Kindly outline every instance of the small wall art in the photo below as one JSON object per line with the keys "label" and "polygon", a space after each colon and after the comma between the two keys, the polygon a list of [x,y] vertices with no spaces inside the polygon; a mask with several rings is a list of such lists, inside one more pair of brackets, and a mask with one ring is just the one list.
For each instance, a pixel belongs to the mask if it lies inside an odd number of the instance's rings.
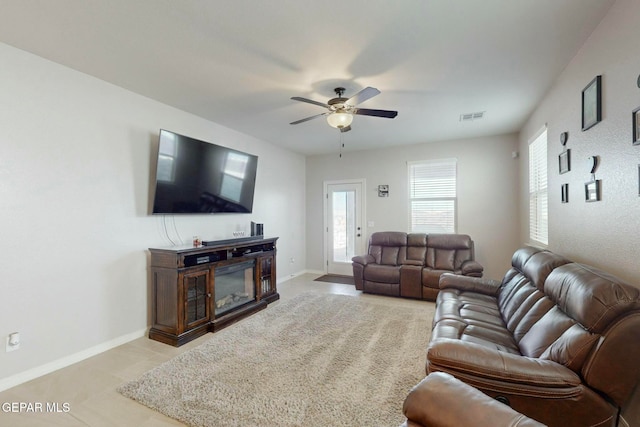
{"label": "small wall art", "polygon": [[567,149],[558,156],[559,162],[559,174],[563,174],[570,171],[571,166],[570,159],[570,154],[571,150]]}
{"label": "small wall art", "polygon": [[595,174],[600,162],[600,156],[590,156],[587,160],[587,165],[589,169],[591,176],[591,181],[585,183],[585,201],[590,202],[601,201],[601,180],[596,180]]}
{"label": "small wall art", "polygon": [[601,121],[602,117],[601,98],[601,85],[602,76],[598,75],[582,90],[582,131],[586,131]]}
{"label": "small wall art", "polygon": [[388,197],[389,195],[389,186],[387,185],[379,185],[378,188],[378,197]]}
{"label": "small wall art", "polygon": [[637,107],[632,113],[632,141],[633,145],[640,145],[640,107]]}
{"label": "small wall art", "polygon": [[585,198],[586,202],[593,202],[601,200],[601,180],[592,180],[592,181],[585,183]]}
{"label": "small wall art", "polygon": [[561,202],[564,203],[568,203],[569,201],[569,184],[567,183],[561,185]]}

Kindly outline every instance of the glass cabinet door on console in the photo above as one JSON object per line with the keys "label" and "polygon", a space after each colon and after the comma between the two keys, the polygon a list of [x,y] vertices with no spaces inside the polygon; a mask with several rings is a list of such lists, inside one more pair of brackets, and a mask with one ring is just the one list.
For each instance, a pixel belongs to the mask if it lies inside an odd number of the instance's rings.
{"label": "glass cabinet door on console", "polygon": [[194,271],[183,274],[183,278],[184,316],[184,330],[192,328],[209,321],[210,313],[210,305],[209,300],[211,296],[209,284],[210,278],[210,269]]}
{"label": "glass cabinet door on console", "polygon": [[275,265],[274,256],[267,256],[258,258],[258,278],[257,282],[258,286],[258,290],[260,294],[260,299],[265,298],[275,293],[276,293]]}

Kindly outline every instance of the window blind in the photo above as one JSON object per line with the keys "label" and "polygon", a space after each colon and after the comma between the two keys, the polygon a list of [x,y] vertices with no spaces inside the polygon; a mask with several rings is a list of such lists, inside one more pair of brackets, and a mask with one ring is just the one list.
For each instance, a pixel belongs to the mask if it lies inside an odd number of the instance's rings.
{"label": "window blind", "polygon": [[547,131],[545,130],[534,140],[529,145],[529,219],[530,239],[548,245],[548,201],[547,178]]}
{"label": "window blind", "polygon": [[457,217],[456,213],[457,203],[456,178],[457,170],[457,159],[440,159],[408,163],[409,187],[410,193],[409,197],[410,227],[410,232],[433,233],[456,233]]}

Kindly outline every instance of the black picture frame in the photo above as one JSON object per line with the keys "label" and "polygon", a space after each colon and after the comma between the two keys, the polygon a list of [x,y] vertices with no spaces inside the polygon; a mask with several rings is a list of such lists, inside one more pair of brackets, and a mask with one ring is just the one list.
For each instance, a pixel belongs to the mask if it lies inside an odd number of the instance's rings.
{"label": "black picture frame", "polygon": [[582,131],[586,131],[598,123],[602,120],[602,83],[601,85],[602,76],[598,75],[582,90]]}
{"label": "black picture frame", "polygon": [[638,195],[640,198],[640,164],[638,164]]}
{"label": "black picture frame", "polygon": [[593,180],[585,183],[585,202],[595,202],[601,200],[601,180]]}
{"label": "black picture frame", "polygon": [[569,184],[567,183],[561,185],[561,202],[564,203],[568,203],[569,201]]}
{"label": "black picture frame", "polygon": [[559,173],[562,174],[569,172],[571,170],[570,153],[571,149],[567,149],[558,156],[559,162]]}
{"label": "black picture frame", "polygon": [[632,141],[633,145],[640,145],[640,107],[639,107],[632,111]]}

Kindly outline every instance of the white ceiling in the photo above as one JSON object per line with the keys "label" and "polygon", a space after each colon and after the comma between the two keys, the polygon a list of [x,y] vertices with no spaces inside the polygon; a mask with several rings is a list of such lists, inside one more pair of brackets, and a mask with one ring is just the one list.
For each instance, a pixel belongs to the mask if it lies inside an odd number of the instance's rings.
{"label": "white ceiling", "polygon": [[[343,134],[346,151],[516,132],[612,5],[615,0],[271,0],[0,0],[0,41],[253,136],[307,155],[338,152],[340,134],[321,118],[293,126],[292,121],[323,112],[322,107],[289,100],[294,95],[325,102],[334,96],[333,87],[344,86],[347,98],[368,85],[378,88],[382,93],[360,105],[364,108],[398,110],[396,119],[355,116],[351,132]],[[486,112],[482,120],[459,122],[461,113]]]}

